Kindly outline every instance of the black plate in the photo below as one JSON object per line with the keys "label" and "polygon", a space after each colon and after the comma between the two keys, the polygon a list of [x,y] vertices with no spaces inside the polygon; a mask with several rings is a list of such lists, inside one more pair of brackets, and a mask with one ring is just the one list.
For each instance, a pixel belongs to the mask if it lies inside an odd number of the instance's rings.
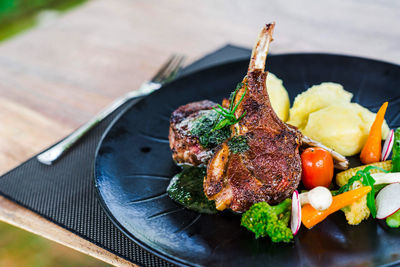
{"label": "black plate", "polygon": [[[400,260],[400,232],[390,231],[379,226],[376,220],[369,219],[358,226],[348,226],[342,212],[337,212],[311,230],[302,229],[292,244],[273,244],[267,239],[254,240],[253,234],[240,226],[240,217],[229,212],[224,212],[217,215],[203,215],[187,210],[170,200],[165,191],[171,177],[179,171],[172,160],[168,142],[169,117],[172,111],[181,105],[193,101],[208,99],[219,102],[230,93],[237,83],[241,81],[247,69],[248,60],[222,65],[204,70],[179,79],[140,101],[115,121],[103,138],[97,153],[95,165],[95,183],[103,206],[114,223],[136,242],[147,249],[167,260],[175,263],[193,265],[222,266],[249,266],[270,264],[275,265],[357,265],[365,263],[384,264]],[[267,61],[267,69],[282,79],[292,101],[295,96],[312,85],[327,81],[338,82],[354,94],[353,102],[357,102],[375,111],[385,101],[390,101],[386,118],[392,128],[400,125],[400,67],[392,64],[354,57],[320,54],[290,54],[286,55],[270,56]]]}

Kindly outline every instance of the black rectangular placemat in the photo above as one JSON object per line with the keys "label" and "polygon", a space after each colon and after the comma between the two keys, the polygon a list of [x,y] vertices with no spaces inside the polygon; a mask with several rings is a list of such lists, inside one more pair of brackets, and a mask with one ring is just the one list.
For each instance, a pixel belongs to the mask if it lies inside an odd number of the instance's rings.
{"label": "black rectangular placemat", "polygon": [[[75,146],[60,160],[52,166],[46,166],[38,162],[35,157],[30,159],[0,178],[0,194],[37,213],[60,226],[119,256],[142,266],[172,266],[169,263],[151,254],[138,246],[115,227],[108,218],[98,202],[93,183],[93,170],[95,151],[100,139],[107,127],[118,114],[126,109],[129,103],[119,109],[102,122]],[[251,50],[228,45],[208,55],[184,69],[181,75],[186,75],[192,72],[215,65],[240,59],[249,58]]]}

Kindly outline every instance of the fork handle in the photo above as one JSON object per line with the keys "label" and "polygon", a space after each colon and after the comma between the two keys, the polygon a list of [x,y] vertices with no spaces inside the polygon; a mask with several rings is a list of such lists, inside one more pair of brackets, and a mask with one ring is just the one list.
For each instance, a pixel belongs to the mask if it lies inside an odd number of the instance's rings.
{"label": "fork handle", "polygon": [[60,142],[52,147],[41,153],[37,156],[37,160],[43,164],[50,165],[59,158],[70,148],[88,132],[105,118],[125,103],[131,99],[147,95],[153,91],[158,89],[162,86],[160,84],[148,82],[142,85],[139,90],[132,91],[118,98],[114,101],[108,106],[102,110],[87,122],[77,129],[64,139]]}

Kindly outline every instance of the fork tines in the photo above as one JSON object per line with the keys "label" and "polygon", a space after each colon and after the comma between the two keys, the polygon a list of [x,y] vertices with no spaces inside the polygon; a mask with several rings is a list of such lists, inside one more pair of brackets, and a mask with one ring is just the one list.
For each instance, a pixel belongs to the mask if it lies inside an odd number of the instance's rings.
{"label": "fork tines", "polygon": [[180,71],[180,67],[185,58],[185,56],[176,54],[173,54],[168,60],[160,69],[151,80],[151,82],[158,83],[164,83],[168,82],[171,78],[175,76],[176,72]]}

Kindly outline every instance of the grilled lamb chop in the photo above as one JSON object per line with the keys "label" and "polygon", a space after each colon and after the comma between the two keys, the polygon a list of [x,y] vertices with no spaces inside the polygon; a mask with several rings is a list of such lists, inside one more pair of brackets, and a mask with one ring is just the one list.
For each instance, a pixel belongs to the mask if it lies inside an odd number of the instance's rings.
{"label": "grilled lamb chop", "polygon": [[[268,24],[263,29],[253,50],[247,76],[243,81],[243,87],[235,94],[234,105],[239,104],[235,114],[236,118],[245,115],[239,122],[231,126],[232,135],[206,146],[202,145],[201,138],[193,134],[193,125],[202,117],[212,115],[212,109],[218,105],[208,100],[188,104],[180,107],[172,114],[171,118],[169,138],[174,160],[180,165],[184,164],[195,166],[208,164],[207,175],[204,180],[204,190],[207,197],[211,200],[215,200],[217,209],[222,210],[228,207],[237,212],[245,211],[255,202],[266,201],[271,204],[277,203],[290,196],[297,187],[301,176],[301,163],[299,153],[299,147],[318,146],[327,149],[331,154],[335,162],[335,167],[339,169],[348,169],[348,161],[344,156],[303,135],[294,127],[286,124],[278,118],[271,106],[265,83],[267,74],[264,70],[269,43],[272,39],[274,24]],[[246,143],[247,151],[236,151],[230,142],[239,136]],[[226,100],[222,103],[225,108],[230,105]]]}
{"label": "grilled lamb chop", "polygon": [[202,101],[190,103],[180,107],[172,113],[170,121],[169,138],[169,142],[172,153],[172,157],[177,164],[182,164],[195,166],[200,165],[206,165],[213,153],[212,149],[204,147],[201,145],[197,136],[192,135],[190,129],[193,123],[207,112],[212,110],[213,107],[217,107],[217,104],[211,101],[206,100]]}
{"label": "grilled lamb chop", "polygon": [[[238,118],[246,112],[245,116],[237,123],[232,126],[232,134],[246,140],[248,149],[242,152],[233,152],[228,140],[224,142],[212,157],[207,168],[207,175],[204,180],[204,191],[209,200],[215,200],[217,210],[223,210],[229,208],[237,212],[245,211],[253,204],[261,201],[265,201],[271,204],[276,204],[289,197],[298,186],[301,178],[301,161],[299,149],[303,135],[296,129],[286,124],[278,118],[271,106],[265,83],[268,72],[264,72],[265,62],[269,44],[272,39],[274,24],[267,24],[262,30],[253,51],[247,75],[243,81],[243,85],[236,95],[234,102],[240,104],[234,115]],[[244,98],[240,101],[244,93]]]}
{"label": "grilled lamb chop", "polygon": [[[180,107],[172,113],[170,121],[169,138],[169,142],[172,152],[172,156],[175,162],[179,165],[186,165],[191,166],[206,165],[211,158],[218,144],[214,144],[210,146],[205,147],[200,144],[199,137],[192,134],[189,128],[197,120],[211,111],[211,110],[218,105],[212,101],[204,100],[203,101],[193,102]],[[316,147],[322,147],[331,153],[335,163],[335,168],[342,170],[347,169],[349,164],[345,157],[320,143],[302,135],[301,142],[301,150],[311,146]],[[230,104],[229,99],[224,99],[222,103],[223,108],[227,108]]]}

